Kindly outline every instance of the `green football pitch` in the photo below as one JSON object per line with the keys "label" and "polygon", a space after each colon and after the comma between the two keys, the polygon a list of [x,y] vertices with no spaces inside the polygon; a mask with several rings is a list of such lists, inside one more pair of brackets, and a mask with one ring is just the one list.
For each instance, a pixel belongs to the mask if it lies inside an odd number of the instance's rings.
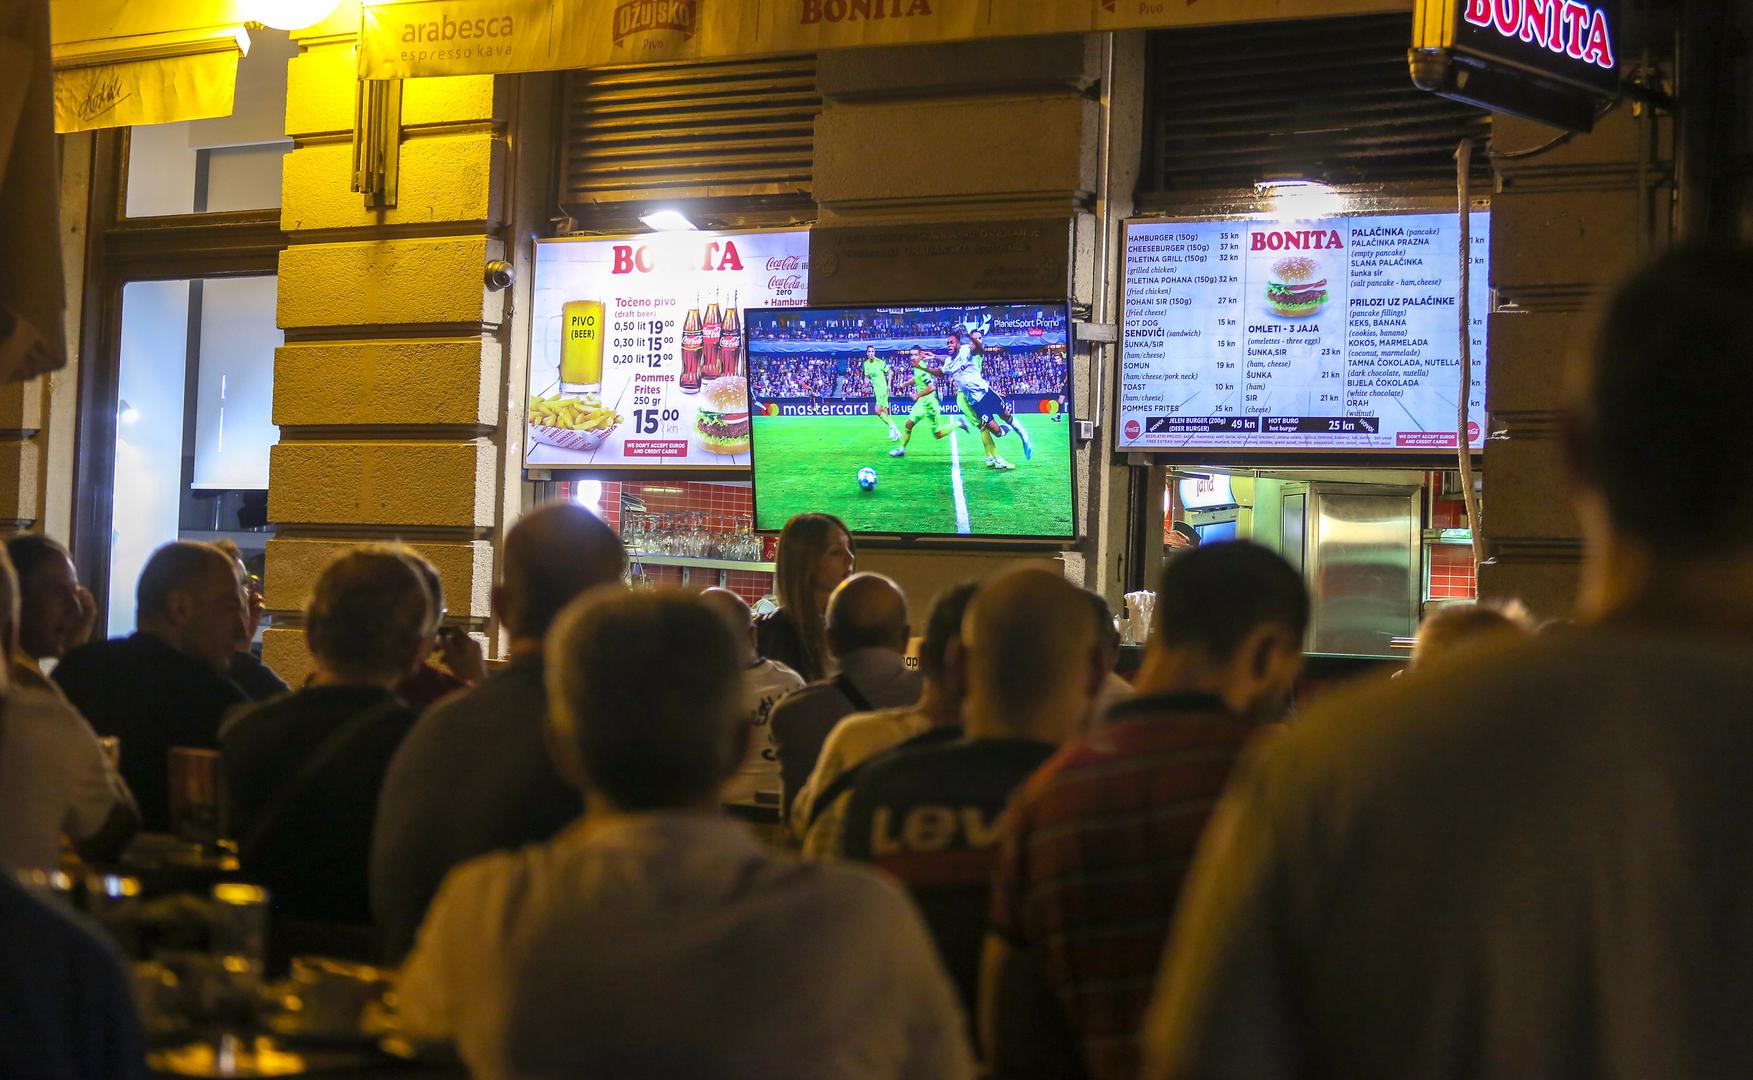
{"label": "green football pitch", "polygon": [[[953,437],[937,440],[926,425],[917,427],[904,459],[888,456],[894,446],[881,422],[873,416],[754,417],[753,448],[758,528],[777,529],[794,514],[813,511],[837,514],[856,532],[1068,537],[1072,535],[1072,490],[1070,472],[1070,421],[1036,413],[1021,417],[1033,444],[1033,457],[1026,460],[1016,434],[997,439],[999,454],[1017,467],[1006,473],[986,468],[979,433],[956,430]],[[860,467],[875,468],[879,480],[874,490],[862,491],[855,480]]]}

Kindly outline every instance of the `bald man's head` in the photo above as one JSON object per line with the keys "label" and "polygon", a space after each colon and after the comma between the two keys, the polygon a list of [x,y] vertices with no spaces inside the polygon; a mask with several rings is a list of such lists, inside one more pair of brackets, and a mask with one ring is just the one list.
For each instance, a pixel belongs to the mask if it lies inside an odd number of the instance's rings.
{"label": "bald man's head", "polygon": [[593,587],[620,581],[625,568],[625,552],[617,535],[599,517],[573,503],[550,503],[525,514],[507,533],[503,547],[502,582],[494,594],[501,617],[513,639],[539,641],[562,609],[576,596]]}
{"label": "bald man's head", "polygon": [[732,631],[738,644],[739,660],[745,667],[757,658],[751,608],[744,599],[732,590],[722,587],[714,587],[704,590],[700,595],[700,600],[724,621]]}
{"label": "bald man's head", "polygon": [[835,657],[840,657],[862,648],[886,648],[898,652],[905,652],[909,634],[906,600],[898,585],[889,577],[873,573],[860,573],[849,577],[836,588],[830,598],[826,619],[826,630],[830,650]]}
{"label": "bald man's head", "polygon": [[1057,573],[1030,567],[1003,574],[983,586],[970,605],[962,625],[971,707],[968,719],[970,735],[1012,735],[1058,741],[1068,735],[1084,710],[1100,676],[1095,628],[1086,596]]}

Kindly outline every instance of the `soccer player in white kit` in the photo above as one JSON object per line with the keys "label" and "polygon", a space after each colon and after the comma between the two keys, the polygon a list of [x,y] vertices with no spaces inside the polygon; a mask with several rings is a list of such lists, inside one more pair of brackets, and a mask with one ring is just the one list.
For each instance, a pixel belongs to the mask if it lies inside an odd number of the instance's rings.
{"label": "soccer player in white kit", "polygon": [[[960,331],[950,331],[946,345],[952,352],[948,358],[929,356],[924,359],[924,366],[935,375],[945,376],[954,381],[964,394],[973,410],[987,454],[987,467],[1003,470],[1016,468],[998,453],[995,438],[1008,433],[1002,419],[1010,415],[1010,410],[1003,400],[989,385],[977,365],[971,346]],[[1032,446],[1024,430],[1013,421],[1010,429],[1015,431],[1023,445],[1026,458],[1032,457]]]}

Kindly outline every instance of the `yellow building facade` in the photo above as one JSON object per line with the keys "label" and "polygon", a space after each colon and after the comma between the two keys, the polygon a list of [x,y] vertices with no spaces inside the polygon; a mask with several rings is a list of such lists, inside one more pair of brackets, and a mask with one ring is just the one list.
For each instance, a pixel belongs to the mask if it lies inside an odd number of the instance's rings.
{"label": "yellow building facade", "polygon": [[[360,8],[344,0],[326,20],[293,33],[297,53],[288,63],[278,232],[276,321],[285,338],[274,357],[272,418],[280,433],[270,458],[265,596],[275,623],[263,640],[266,660],[294,683],[307,666],[297,615],[322,564],[348,544],[394,539],[416,545],[442,572],[451,620],[490,637],[496,540],[534,498],[522,464],[533,240],[554,233],[563,76],[555,73],[469,74],[401,79],[391,138],[396,196],[387,207],[356,190],[361,146]],[[808,214],[783,220],[746,215],[729,226],[807,224],[825,237],[835,229],[903,228],[925,235],[978,222],[1032,222],[1065,235],[1066,295],[1096,328],[1119,322],[1118,241],[1149,145],[1144,120],[1146,30],[1121,29],[984,40],[976,51],[945,44],[880,44],[820,52]],[[1527,597],[1552,614],[1567,605],[1580,552],[1574,522],[1550,495],[1563,476],[1557,452],[1552,350],[1578,334],[1585,311],[1616,269],[1669,238],[1676,149],[1672,124],[1626,108],[1552,157],[1503,164],[1493,202],[1493,282],[1530,299],[1521,310],[1491,314],[1492,411],[1505,433],[1488,445],[1490,569],[1480,575],[1484,590]],[[92,283],[117,249],[95,233],[89,207],[113,195],[115,163],[98,131],[62,136],[63,263],[68,286],[69,367],[29,384],[0,388],[0,521],[90,545],[103,538],[78,535],[78,500],[95,497],[81,468],[82,417],[105,404],[80,400],[90,365],[109,362]],[[1024,558],[1047,561],[1115,601],[1122,590],[1152,577],[1161,554],[1162,481],[1115,453],[1111,419],[1118,350],[1098,343],[1075,368],[1080,402],[1102,402],[1093,440],[1076,449],[1078,543],[1063,551],[861,552],[861,566],[894,574],[922,608],[939,587]],[[1411,3],[1329,1],[1310,14],[1406,12]],[[933,153],[960,133],[981,133],[980,157]],[[1229,18],[1285,18],[1273,0],[1250,0]],[[882,281],[836,283],[839,294],[882,301]],[[1499,121],[1506,141],[1533,143],[1541,129]],[[487,281],[489,263],[512,266],[509,288]]]}

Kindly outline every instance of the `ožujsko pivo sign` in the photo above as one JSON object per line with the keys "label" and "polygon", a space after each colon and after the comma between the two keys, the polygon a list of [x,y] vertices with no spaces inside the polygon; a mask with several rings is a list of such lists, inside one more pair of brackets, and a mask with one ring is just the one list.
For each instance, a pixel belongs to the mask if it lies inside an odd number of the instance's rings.
{"label": "o\u017eujsko pivo sign", "polygon": [[387,78],[570,69],[666,60],[714,59],[865,46],[936,43],[1029,35],[1213,24],[1410,10],[1410,0],[904,0],[364,0],[359,58],[361,77]]}

